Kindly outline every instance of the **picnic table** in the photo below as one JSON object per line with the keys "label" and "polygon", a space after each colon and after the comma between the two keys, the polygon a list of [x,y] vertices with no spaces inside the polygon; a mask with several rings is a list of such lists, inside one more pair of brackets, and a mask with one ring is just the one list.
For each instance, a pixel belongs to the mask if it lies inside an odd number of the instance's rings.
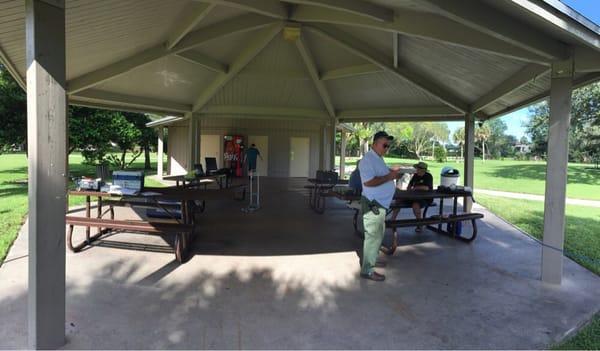
{"label": "picnic table", "polygon": [[305,188],[309,190],[309,205],[311,209],[320,214],[324,213],[325,209],[325,198],[329,192],[337,186],[344,186],[346,189],[349,181],[342,179],[338,179],[336,183],[326,182],[322,182],[314,178],[308,178],[308,182],[312,184],[306,185]]}
{"label": "picnic table", "polygon": [[[174,251],[176,259],[181,263],[185,262],[188,252],[194,241],[195,213],[199,207],[198,202],[204,204],[205,200],[221,199],[238,189],[214,190],[191,189],[180,187],[174,187],[158,188],[146,187],[136,194],[127,195],[88,190],[75,190],[69,191],[69,196],[85,196],[85,217],[77,216],[66,216],[66,221],[69,226],[67,237],[67,243],[70,250],[77,253],[103,236],[117,230],[150,234],[166,234],[174,236]],[[165,215],[163,220],[127,220],[115,219],[114,207],[125,207],[155,209],[162,211]],[[73,232],[74,226],[85,226],[85,240],[77,245],[73,244]],[[93,198],[97,199],[96,215],[92,218],[91,203]],[[97,234],[91,235],[91,228],[98,228]],[[109,218],[104,217],[109,214]]]}
{"label": "picnic table", "polygon": [[206,190],[207,185],[216,182],[220,188],[225,188],[229,187],[227,176],[226,174],[219,174],[200,176],[196,177],[191,175],[183,174],[181,175],[176,175],[164,176],[162,180],[175,181],[177,185],[175,186],[180,187],[180,182],[183,187],[195,185],[203,185]]}
{"label": "picnic table", "polygon": [[[438,199],[439,214],[427,217],[427,209],[433,205],[425,206],[422,219],[410,218],[412,219],[394,219],[386,221],[386,228],[394,229],[404,227],[420,226],[423,225],[437,233],[449,236],[455,239],[465,242],[472,242],[477,237],[477,229],[476,220],[484,217],[479,213],[459,213],[458,208],[458,198],[472,198],[472,192],[463,190],[451,190],[439,189],[437,190],[412,190],[396,191],[390,209],[403,208],[412,201],[425,200],[432,204]],[[335,197],[345,201],[359,203],[361,196],[351,192],[339,192],[331,191],[325,196]],[[458,226],[453,224],[464,221],[472,221],[472,232],[470,237],[459,235],[457,230]],[[362,233],[359,229],[359,224],[360,206],[354,206],[355,213],[353,219],[353,224],[357,233]],[[451,213],[445,214],[444,202],[449,200],[452,201],[452,208]],[[447,224],[451,222],[450,230],[444,228],[443,224]]]}

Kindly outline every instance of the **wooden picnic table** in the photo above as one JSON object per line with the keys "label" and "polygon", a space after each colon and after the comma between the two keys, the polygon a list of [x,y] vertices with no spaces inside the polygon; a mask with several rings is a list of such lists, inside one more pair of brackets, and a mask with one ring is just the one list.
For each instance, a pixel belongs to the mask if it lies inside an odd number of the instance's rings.
{"label": "wooden picnic table", "polygon": [[[435,200],[439,201],[439,211],[437,215],[427,217],[427,210],[431,205],[425,206],[422,220],[412,219],[386,220],[386,228],[397,228],[424,225],[428,228],[440,234],[447,235],[453,238],[466,242],[471,242],[477,237],[477,228],[475,220],[484,217],[479,213],[459,213],[458,208],[458,198],[472,198],[472,192],[463,190],[432,190],[428,191],[424,190],[400,190],[395,193],[390,209],[403,208],[413,201],[424,200],[428,201],[433,204]],[[444,230],[443,224],[461,222],[464,221],[471,221],[473,226],[473,231],[471,237],[467,237],[457,234],[457,225],[451,225],[451,230]],[[341,192],[330,191],[326,196],[335,197],[342,200],[352,202],[359,202],[361,198],[360,195],[350,192],[339,193]],[[359,207],[352,207],[355,211],[353,219],[353,224],[357,233],[361,233],[358,227],[360,211]],[[449,199],[452,201],[452,210],[450,214],[444,214],[444,201]]]}
{"label": "wooden picnic table", "polygon": [[[150,191],[155,189],[145,189],[137,194],[127,195],[87,190],[75,190],[69,191],[69,196],[85,196],[85,217],[67,216],[66,220],[69,227],[67,242],[70,251],[77,252],[99,239],[104,235],[115,230],[122,230],[154,234],[170,234],[175,235],[175,257],[180,262],[184,262],[189,248],[193,242],[194,226],[193,210],[194,204],[187,199],[171,196],[167,199],[172,201],[166,202],[165,194],[171,191],[167,188],[164,192]],[[158,209],[163,211],[171,222],[143,220],[115,220],[114,215],[114,206]],[[73,226],[84,226],[86,235],[84,241],[77,245],[73,244]],[[97,212],[94,219],[91,214],[91,198],[97,198]],[[98,228],[98,232],[92,236],[91,231],[92,227]],[[103,218],[106,214],[110,214],[110,219]],[[180,215],[175,214],[180,209]],[[104,212],[104,206],[108,207]]]}
{"label": "wooden picnic table", "polygon": [[337,186],[342,186],[347,187],[349,181],[342,179],[338,179],[336,183],[326,182],[322,182],[314,178],[308,178],[308,182],[312,184],[305,186],[305,188],[309,189],[309,206],[316,212],[320,214],[324,213],[325,207],[325,194]]}
{"label": "wooden picnic table", "polygon": [[197,177],[190,175],[184,174],[186,175],[176,175],[164,176],[163,179],[170,181],[175,181],[177,187],[182,186],[184,187],[194,185],[204,185],[205,190],[207,185],[216,182],[220,188],[226,188],[229,186],[226,174],[218,174],[201,176]]}

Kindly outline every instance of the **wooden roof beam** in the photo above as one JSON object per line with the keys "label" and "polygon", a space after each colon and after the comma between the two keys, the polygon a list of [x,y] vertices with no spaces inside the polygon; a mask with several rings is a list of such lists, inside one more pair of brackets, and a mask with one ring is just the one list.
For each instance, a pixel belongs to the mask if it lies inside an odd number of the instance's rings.
{"label": "wooden roof beam", "polygon": [[330,117],[335,118],[335,109],[333,105],[329,94],[326,88],[324,83],[320,79],[319,72],[314,59],[310,50],[304,41],[303,37],[300,36],[295,43],[305,64],[308,71],[310,77],[313,82]]}
{"label": "wooden roof beam", "polygon": [[227,73],[219,75],[200,95],[192,107],[194,112],[201,110],[214,96],[222,87],[234,77],[261,51],[266,47],[269,43],[281,30],[283,26],[283,22],[276,22],[261,30],[259,32],[248,44],[232,64],[231,64]]}
{"label": "wooden roof beam", "polygon": [[165,45],[167,49],[171,49],[197,25],[205,18],[216,5],[207,3],[191,3],[185,11],[185,17],[178,21],[176,27],[170,35]]}
{"label": "wooden roof beam", "polygon": [[121,60],[112,63],[103,67],[70,80],[67,84],[68,88],[68,93],[72,94],[92,87],[116,77],[138,67],[166,56],[183,52],[189,50],[210,40],[221,38],[232,34],[254,30],[272,24],[274,20],[261,16],[250,14],[223,21],[187,34],[180,42],[170,50],[166,48],[164,43],[162,43]]}
{"label": "wooden roof beam", "polygon": [[507,79],[477,100],[472,106],[472,112],[477,112],[482,110],[496,101],[509,94],[517,90],[538,77],[549,71],[549,67],[533,64],[529,64]]}
{"label": "wooden roof beam", "polygon": [[404,107],[382,108],[361,109],[343,110],[338,112],[338,118],[341,120],[357,120],[363,118],[385,118],[408,117],[457,117],[464,118],[463,114],[450,107],[444,106],[408,106]]}
{"label": "wooden roof beam", "polygon": [[330,118],[327,112],[323,111],[324,110],[287,107],[246,106],[244,105],[211,105],[205,107],[200,113],[204,115],[236,115],[259,116],[292,117],[304,117],[308,119],[325,120],[329,120]]}
{"label": "wooden roof beam", "polygon": [[429,13],[406,10],[395,14],[395,19],[391,22],[380,22],[349,13],[311,6],[297,6],[290,19],[305,23],[318,23],[335,24],[366,28],[400,34],[478,50],[528,62],[549,65],[552,60],[515,45],[506,42],[486,34],[475,31],[471,28],[442,16]]}
{"label": "wooden roof beam", "polygon": [[469,110],[469,105],[451,92],[446,90],[435,83],[417,74],[412,70],[402,67],[395,68],[389,56],[381,53],[375,49],[349,35],[330,26],[328,25],[312,25],[304,27],[336,43],[347,50],[360,57],[372,63],[410,83],[426,93],[438,99],[444,103],[460,112],[465,113]]}
{"label": "wooden roof beam", "polygon": [[380,66],[370,63],[367,64],[350,66],[322,72],[320,79],[323,81],[338,79],[356,76],[383,72],[383,70]]}
{"label": "wooden roof beam", "polygon": [[312,5],[317,7],[335,10],[344,12],[380,22],[390,22],[394,20],[394,10],[362,0],[285,0],[283,1],[305,5]]}
{"label": "wooden roof beam", "polygon": [[20,87],[24,90],[26,90],[26,85],[25,80],[20,74],[12,62],[5,53],[0,46],[0,63],[2,63],[10,74],[11,74]]}
{"label": "wooden roof beam", "polygon": [[540,31],[526,24],[507,16],[503,16],[495,9],[487,5],[480,1],[458,1],[436,0],[425,0],[440,10],[448,17],[456,21],[485,34],[520,47],[551,60],[562,60],[567,59],[569,55],[568,48],[566,45],[549,37]]}
{"label": "wooden roof beam", "polygon": [[216,5],[234,8],[252,12],[262,15],[279,19],[288,19],[288,10],[286,6],[278,0],[203,0],[195,0]]}
{"label": "wooden roof beam", "polygon": [[195,51],[189,50],[175,55],[187,61],[201,66],[205,68],[214,72],[221,73],[227,73],[228,65],[213,59],[205,55]]}
{"label": "wooden roof beam", "polygon": [[98,90],[91,89],[69,97],[69,101],[82,106],[96,106],[100,108],[118,109],[137,112],[141,111],[146,112],[153,112],[158,111],[172,113],[180,113],[191,112],[192,105],[178,103],[151,98],[119,94]]}

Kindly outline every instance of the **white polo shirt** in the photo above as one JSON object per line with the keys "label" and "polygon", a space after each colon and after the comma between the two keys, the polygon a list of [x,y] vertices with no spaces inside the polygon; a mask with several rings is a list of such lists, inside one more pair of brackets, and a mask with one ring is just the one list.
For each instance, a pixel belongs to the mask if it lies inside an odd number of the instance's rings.
{"label": "white polo shirt", "polygon": [[363,183],[367,182],[376,177],[386,176],[391,171],[382,158],[376,152],[371,149],[361,160],[359,163],[359,170],[363,186],[362,195],[371,201],[375,200],[380,204],[386,208],[389,208],[395,193],[395,185],[393,180],[384,183],[374,187],[367,186]]}

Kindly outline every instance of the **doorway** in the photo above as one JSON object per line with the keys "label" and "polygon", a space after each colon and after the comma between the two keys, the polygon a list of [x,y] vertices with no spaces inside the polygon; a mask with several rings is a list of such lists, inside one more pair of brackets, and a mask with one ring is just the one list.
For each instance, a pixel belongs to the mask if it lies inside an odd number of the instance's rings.
{"label": "doorway", "polygon": [[310,144],[310,138],[304,137],[290,137],[290,158],[289,177],[308,177],[309,175]]}
{"label": "doorway", "polygon": [[201,135],[200,146],[200,162],[203,166],[204,170],[206,170],[205,157],[215,157],[217,161],[217,167],[222,169],[222,154],[221,150],[222,142],[222,137],[219,135]]}

